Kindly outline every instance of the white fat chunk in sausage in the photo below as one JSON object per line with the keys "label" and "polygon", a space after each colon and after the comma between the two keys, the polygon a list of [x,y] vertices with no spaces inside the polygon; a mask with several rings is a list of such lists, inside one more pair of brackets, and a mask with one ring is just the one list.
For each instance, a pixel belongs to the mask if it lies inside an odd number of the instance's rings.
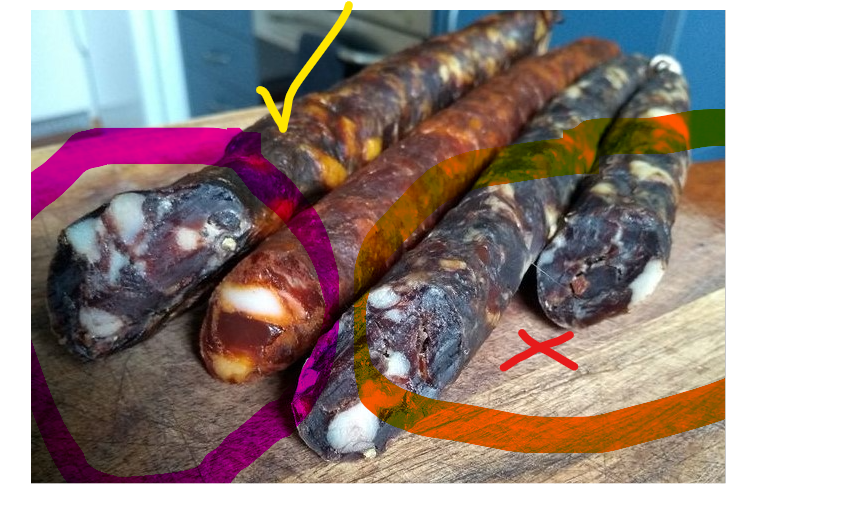
{"label": "white fat chunk in sausage", "polygon": [[675,111],[669,110],[665,108],[655,107],[649,109],[640,116],[640,118],[647,118],[658,117],[677,114]]}
{"label": "white fat chunk in sausage", "polygon": [[66,236],[74,251],[83,256],[91,263],[95,263],[100,260],[101,256],[99,238],[98,234],[103,232],[100,228],[104,229],[101,219],[91,219],[89,218],[76,223],[70,226],[66,231]]}
{"label": "white fat chunk in sausage", "polygon": [[442,81],[444,82],[448,82],[450,77],[449,76],[449,69],[446,65],[442,64],[438,67],[438,72]]}
{"label": "white fat chunk in sausage", "polygon": [[192,229],[184,227],[179,227],[176,232],[175,237],[177,244],[182,251],[193,251],[198,247],[201,239],[200,233]]}
{"label": "white fat chunk in sausage", "polygon": [[410,363],[406,357],[400,352],[390,351],[386,361],[387,363],[387,370],[384,372],[386,377],[396,376],[397,377],[407,377],[410,370]]}
{"label": "white fat chunk in sausage", "polygon": [[645,161],[637,160],[633,160],[630,164],[630,170],[633,176],[640,181],[650,181],[663,183],[673,188],[675,187],[675,182],[668,172]]}
{"label": "white fat chunk in sausage", "polygon": [[356,452],[371,453],[375,448],[373,441],[377,433],[379,425],[379,419],[360,402],[350,408],[336,415],[329,425],[327,433],[327,441],[331,447],[342,453],[349,453]]}
{"label": "white fat chunk in sausage", "polygon": [[499,185],[490,186],[489,188],[491,192],[499,191],[503,195],[509,198],[514,199],[515,195],[515,191],[512,184],[501,184]]}
{"label": "white fat chunk in sausage", "polygon": [[125,244],[129,244],[133,241],[144,226],[145,220],[143,210],[144,196],[137,193],[125,193],[116,196],[111,202],[107,209],[107,213],[115,225],[121,239]]}
{"label": "white fat chunk in sausage", "polygon": [[613,88],[620,89],[624,86],[625,83],[628,79],[628,75],[625,70],[615,67],[609,67],[605,73],[605,78],[609,81]]}
{"label": "white fat chunk in sausage", "polygon": [[274,319],[281,318],[284,314],[284,309],[278,297],[271,291],[261,286],[245,285],[236,285],[224,282],[220,290],[222,305],[226,311],[235,312],[242,312],[257,318],[267,318]]}
{"label": "white fat chunk in sausage", "polygon": [[108,278],[110,283],[115,284],[118,282],[121,269],[129,264],[129,258],[110,245],[109,252],[109,267]]}
{"label": "white fat chunk in sausage", "polygon": [[559,210],[555,206],[549,205],[544,205],[544,215],[547,226],[548,226],[547,239],[550,239],[557,231],[557,227],[559,216]]}
{"label": "white fat chunk in sausage", "polygon": [[230,357],[217,354],[212,354],[211,358],[212,362],[212,367],[217,377],[227,381],[232,381],[243,382],[250,374],[254,368],[253,363],[248,358]]}
{"label": "white fat chunk in sausage", "polygon": [[618,194],[617,190],[614,185],[606,182],[600,182],[595,185],[591,187],[590,192],[597,195],[608,196],[614,196]]}
{"label": "white fat chunk in sausage", "polygon": [[646,265],[641,273],[630,285],[630,289],[632,293],[630,302],[630,306],[634,305],[640,302],[650,295],[656,288],[664,274],[665,270],[662,260],[656,258],[649,261]]}
{"label": "white fat chunk in sausage", "polygon": [[650,62],[650,67],[654,68],[663,67],[674,73],[681,75],[682,73],[682,65],[673,57],[666,54],[659,54],[654,56]]}
{"label": "white fat chunk in sausage", "polygon": [[371,291],[368,297],[368,304],[378,309],[386,309],[398,303],[400,298],[389,286],[384,286]]}
{"label": "white fat chunk in sausage", "polygon": [[384,316],[395,323],[399,323],[403,321],[403,315],[400,310],[392,309],[384,312]]}
{"label": "white fat chunk in sausage", "polygon": [[577,99],[583,96],[582,87],[575,85],[570,87],[565,90],[565,97],[572,99]]}
{"label": "white fat chunk in sausage", "polygon": [[232,252],[236,250],[237,246],[237,243],[235,239],[230,237],[226,237],[221,241],[220,246],[222,249],[228,252]]}
{"label": "white fat chunk in sausage", "polygon": [[124,326],[123,321],[118,317],[101,309],[88,307],[82,307],[79,312],[79,321],[83,328],[90,334],[95,337],[105,337],[112,336]]}

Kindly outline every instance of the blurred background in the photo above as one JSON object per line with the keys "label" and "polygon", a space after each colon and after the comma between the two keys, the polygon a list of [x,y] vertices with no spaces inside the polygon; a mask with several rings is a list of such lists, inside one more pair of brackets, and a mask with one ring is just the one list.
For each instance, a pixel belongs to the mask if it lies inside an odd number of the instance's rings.
{"label": "blurred background", "polygon": [[[159,126],[204,116],[263,104],[255,89],[259,85],[266,86],[277,102],[282,102],[289,85],[336,20],[340,11],[31,11],[31,146],[64,141],[73,133],[95,127],[134,127]],[[565,22],[555,28],[551,46],[560,46],[587,34],[618,41],[624,52],[667,53],[679,58],[692,89],[692,109],[725,108],[725,11],[564,11]],[[296,96],[327,88],[371,63],[433,35],[464,27],[492,11],[354,11],[337,38],[300,87]],[[695,160],[724,158],[724,147],[694,150]]]}

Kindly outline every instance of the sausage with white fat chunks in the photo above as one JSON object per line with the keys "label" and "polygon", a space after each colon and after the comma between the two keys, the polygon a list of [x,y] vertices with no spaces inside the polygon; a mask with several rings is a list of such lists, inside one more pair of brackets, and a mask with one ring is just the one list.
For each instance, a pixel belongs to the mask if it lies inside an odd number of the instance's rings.
{"label": "sausage with white fat chunks", "polygon": [[[604,40],[584,39],[542,56],[524,59],[419,126],[410,136],[390,149],[315,206],[315,212],[323,223],[332,247],[340,281],[338,303],[325,306],[319,277],[307,251],[295,236],[300,224],[312,224],[312,220],[296,216],[287,229],[272,235],[230,272],[213,292],[201,334],[201,353],[210,372],[220,379],[237,383],[284,369],[311,351],[318,338],[357,296],[381,277],[407,248],[412,247],[459,197],[464,194],[489,162],[497,148],[509,144],[538,109],[582,73],[619,53],[616,45]],[[406,238],[391,238],[372,248],[361,249],[368,232],[401,196],[407,213],[432,212],[423,223],[409,222],[410,216],[394,221],[399,227],[410,223],[413,234]],[[456,155],[458,159],[442,166],[437,165]],[[437,166],[437,173],[425,174]],[[356,273],[357,258],[361,265]]]}
{"label": "sausage with white fat chunks", "polygon": [[541,307],[550,320],[563,327],[582,327],[625,312],[654,291],[667,268],[671,246],[671,232],[677,207],[690,163],[688,128],[681,117],[649,127],[646,119],[689,111],[688,86],[676,61],[669,57],[659,56],[654,59],[651,77],[625,107],[603,141],[600,154],[605,153],[594,165],[595,176],[589,177],[560,230],[539,257],[537,290]]}

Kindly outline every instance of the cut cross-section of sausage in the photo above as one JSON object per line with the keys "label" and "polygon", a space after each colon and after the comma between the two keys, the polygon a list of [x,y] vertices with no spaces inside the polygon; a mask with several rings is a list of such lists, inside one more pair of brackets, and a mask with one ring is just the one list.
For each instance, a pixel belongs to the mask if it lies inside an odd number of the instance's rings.
{"label": "cut cross-section of sausage", "polygon": [[[590,68],[615,56],[619,49],[612,42],[587,38],[543,56],[526,58],[421,125],[410,136],[387,151],[314,207],[329,236],[339,276],[339,303],[326,306],[320,292],[320,281],[308,254],[294,235],[303,217],[294,217],[287,229],[272,235],[230,272],[213,293],[201,334],[201,352],[211,373],[224,380],[238,382],[283,369],[310,351],[323,331],[365,289],[382,276],[406,248],[413,246],[470,186],[493,157],[494,149],[510,143],[533,114],[569,83]],[[401,196],[407,213],[433,212],[406,241],[390,237],[376,248],[361,249],[368,232]],[[457,160],[445,165],[420,184],[414,183],[430,169],[457,155]],[[395,223],[407,224],[408,216]],[[416,188],[404,195],[414,184]]]}
{"label": "cut cross-section of sausage", "polygon": [[[603,141],[600,153],[610,154],[598,158],[593,168],[596,175],[584,180],[583,189],[560,230],[539,257],[537,290],[541,306],[551,320],[564,327],[581,327],[627,311],[654,291],[667,268],[671,246],[671,230],[690,161],[687,128],[669,124],[660,124],[651,130],[635,118],[652,118],[689,111],[688,87],[678,63],[670,57],[659,56],[654,59],[651,77],[625,107]],[[619,150],[633,153],[611,154]]]}
{"label": "cut cross-section of sausage", "polygon": [[52,327],[62,344],[84,359],[98,358],[137,343],[208,290],[224,269],[292,216],[333,189],[424,120],[519,59],[544,47],[557,13],[546,11],[500,13],[483,19],[458,32],[437,37],[374,64],[326,92],[307,95],[293,104],[287,132],[281,133],[269,114],[231,140],[221,161],[162,189],[124,193],[70,225],[60,236],[48,279],[48,301]]}
{"label": "cut cross-section of sausage", "polygon": [[[529,125],[516,143],[501,152],[477,182],[473,190],[413,249],[408,252],[367,296],[366,335],[371,361],[379,372],[406,390],[435,399],[452,383],[493,330],[517,290],[524,275],[551,236],[568,205],[576,182],[589,170],[603,128],[642,81],[649,61],[642,56],[625,56],[593,69],[552,101]],[[351,308],[341,318],[337,339],[337,353],[326,382],[314,379],[328,367],[335,333],[324,334],[302,373],[293,409],[300,422],[298,429],[305,442],[325,459],[368,456],[384,451],[387,442],[400,431],[379,419],[360,402],[354,368],[354,312]],[[601,120],[602,124],[586,149],[572,136],[563,138],[561,134],[587,120]],[[508,177],[517,182],[500,183]]]}

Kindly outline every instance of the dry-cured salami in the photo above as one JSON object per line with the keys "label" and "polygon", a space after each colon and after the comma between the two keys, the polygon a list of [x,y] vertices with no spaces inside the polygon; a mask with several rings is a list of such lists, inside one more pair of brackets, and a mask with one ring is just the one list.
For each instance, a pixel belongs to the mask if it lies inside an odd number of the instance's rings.
{"label": "dry-cured salami", "polygon": [[[603,141],[601,153],[609,154],[597,159],[594,169],[596,176],[587,178],[572,210],[567,216],[562,228],[541,254],[537,263],[539,271],[537,289],[541,306],[551,320],[564,327],[581,327],[624,312],[653,292],[667,267],[671,245],[671,230],[690,160],[687,141],[687,128],[665,123],[644,134],[644,124],[630,121],[636,118],[649,118],[689,111],[688,87],[676,60],[659,55],[654,61],[652,76],[625,107]],[[627,152],[670,152],[665,154],[647,153],[613,154],[622,149]]]}
{"label": "dry-cured salami", "polygon": [[[524,275],[555,230],[581,175],[567,175],[589,171],[603,127],[596,125],[596,136],[585,142],[593,147],[584,149],[577,138],[561,136],[587,119],[610,120],[644,78],[648,60],[640,56],[624,56],[592,70],[551,102],[542,113],[535,117],[516,143],[499,154],[472,189],[423,241],[405,255],[367,296],[366,336],[372,363],[378,371],[405,389],[434,399],[451,384],[493,330],[519,286]],[[383,452],[387,441],[400,431],[377,418],[360,402],[354,370],[354,309],[348,310],[341,319],[335,359],[329,377],[317,400],[311,377],[316,370],[325,370],[334,335],[323,336],[304,370],[294,407],[296,416],[302,419],[297,428],[306,443],[323,457],[332,460]]]}
{"label": "dry-cured salami", "polygon": [[490,16],[458,32],[437,37],[373,65],[326,92],[307,95],[294,103],[287,131],[282,134],[269,114],[231,140],[221,161],[162,189],[122,193],[62,231],[48,280],[48,300],[52,324],[60,342],[84,359],[96,358],[135,344],[206,291],[225,266],[281,226],[286,220],[336,186],[419,123],[520,58],[544,46],[552,23],[559,17],[552,11],[508,12]]}
{"label": "dry-cured salami", "polygon": [[[405,248],[411,247],[452,203],[468,189],[492,156],[495,148],[510,143],[536,110],[580,74],[599,63],[614,57],[618,50],[612,42],[585,39],[543,56],[524,59],[507,71],[484,84],[450,107],[420,125],[410,136],[387,151],[314,207],[330,239],[340,279],[338,304],[325,306],[318,277],[310,257],[291,231],[304,217],[295,217],[286,229],[268,238],[228,274],[213,293],[201,334],[201,352],[209,370],[220,379],[236,382],[283,369],[311,350],[322,331],[326,329],[325,320],[333,320],[365,289],[382,276]],[[363,241],[376,222],[426,171],[453,156],[467,157],[460,166],[443,166],[427,184],[405,198],[409,210],[434,212],[405,242],[392,240],[360,257],[360,275],[354,273]]]}

